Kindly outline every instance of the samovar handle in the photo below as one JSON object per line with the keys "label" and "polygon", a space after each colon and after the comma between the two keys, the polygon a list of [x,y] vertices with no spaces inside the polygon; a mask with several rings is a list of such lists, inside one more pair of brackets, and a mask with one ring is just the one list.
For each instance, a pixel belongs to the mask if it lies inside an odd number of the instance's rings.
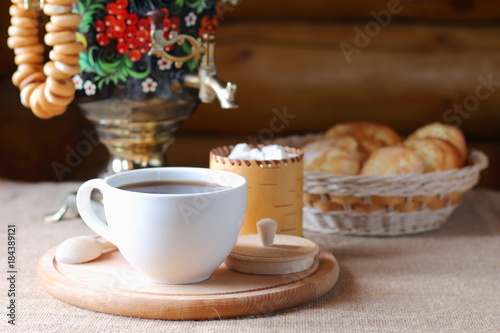
{"label": "samovar handle", "polygon": [[[164,38],[163,25],[163,18],[165,14],[162,10],[154,10],[147,13],[147,14],[151,21],[151,42],[149,54],[159,56],[175,63],[176,68],[180,68],[183,64],[183,63],[193,58],[197,60],[204,51],[201,39],[196,39],[190,35],[180,34],[173,30],[171,32],[168,40]],[[174,56],[165,51],[165,47],[184,43],[187,42],[192,45],[190,53],[184,56]]]}

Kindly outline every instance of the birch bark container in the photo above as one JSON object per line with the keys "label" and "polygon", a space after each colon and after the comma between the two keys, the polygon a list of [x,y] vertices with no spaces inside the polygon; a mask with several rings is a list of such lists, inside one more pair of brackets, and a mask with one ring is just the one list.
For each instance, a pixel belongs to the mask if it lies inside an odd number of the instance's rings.
{"label": "birch bark container", "polygon": [[265,161],[257,160],[243,160],[226,158],[231,153],[232,146],[224,146],[213,149],[210,153],[210,168],[236,173],[246,178],[248,185],[247,208],[241,234],[257,234],[256,223],[264,218],[270,218],[278,222],[277,233],[298,236],[303,236],[302,220],[303,154],[299,149],[288,147],[283,147],[287,153],[296,155],[286,159]]}

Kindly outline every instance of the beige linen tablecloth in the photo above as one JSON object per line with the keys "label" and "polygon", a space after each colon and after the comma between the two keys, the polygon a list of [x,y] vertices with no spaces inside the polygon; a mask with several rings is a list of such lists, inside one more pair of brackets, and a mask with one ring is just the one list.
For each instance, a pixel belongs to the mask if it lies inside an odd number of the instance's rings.
{"label": "beige linen tablecloth", "polygon": [[[71,219],[55,224],[45,224],[41,219],[43,214],[57,209],[63,197],[78,188],[78,183],[22,183],[0,180],[1,257],[2,289],[0,300],[2,310],[0,332],[255,332],[500,332],[500,193],[482,189],[467,194],[463,203],[440,230],[418,235],[392,238],[370,238],[315,234],[306,232],[306,236],[332,252],[340,263],[340,277],[333,289],[320,298],[302,306],[276,313],[244,318],[202,321],[171,321],[130,318],[99,313],[69,305],[53,297],[44,290],[37,278],[37,262],[46,251],[71,236],[93,233],[78,219]],[[9,324],[8,307],[7,227],[10,223],[16,226],[16,326]]]}

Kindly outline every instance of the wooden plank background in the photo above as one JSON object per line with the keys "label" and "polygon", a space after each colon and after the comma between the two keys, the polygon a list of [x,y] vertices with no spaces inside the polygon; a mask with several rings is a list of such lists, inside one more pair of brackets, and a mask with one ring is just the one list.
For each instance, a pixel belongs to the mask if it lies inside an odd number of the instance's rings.
{"label": "wooden plank background", "polygon": [[347,20],[371,18],[371,11],[377,12],[392,6],[402,7],[401,11],[397,16],[398,20],[436,21],[441,22],[480,22],[497,21],[500,17],[498,9],[498,1],[492,0],[345,0],[341,1],[321,0],[296,1],[278,0],[270,1],[264,0],[242,0],[236,8],[225,7],[226,16],[233,18],[254,20],[256,18],[277,19],[301,18],[330,19],[338,19]]}
{"label": "wooden plank background", "polygon": [[500,86],[493,91],[468,118],[458,121],[450,113],[447,117],[445,113],[457,103],[462,103],[481,83],[478,78],[493,77],[494,82],[500,82],[500,35],[497,28],[468,28],[431,27],[423,25],[397,25],[388,27],[348,63],[337,44],[355,35],[351,27],[335,24],[292,23],[238,23],[220,27],[217,60],[222,78],[236,81],[239,85],[238,100],[242,107],[239,111],[219,110],[217,104],[201,106],[197,115],[188,121],[186,128],[200,130],[207,128],[230,132],[248,131],[255,132],[267,124],[274,108],[280,109],[286,106],[288,111],[298,116],[296,121],[291,122],[287,130],[293,132],[308,130],[324,130],[329,123],[354,119],[372,119],[386,122],[404,132],[409,132],[417,126],[430,120],[450,121],[459,125],[469,132],[493,135],[498,134],[499,113],[495,112],[500,104]]}
{"label": "wooden plank background", "polygon": [[[500,169],[500,2],[491,0],[475,1],[471,0],[331,1],[282,1],[244,0],[235,9],[223,6],[222,20],[217,36],[217,61],[220,78],[238,83],[237,99],[241,107],[236,110],[220,110],[217,103],[201,105],[193,117],[187,120],[169,154],[169,164],[174,165],[208,166],[208,149],[217,145],[234,143],[258,137],[276,115],[286,109],[290,121],[275,136],[322,131],[336,122],[355,120],[377,120],[392,126],[403,135],[428,122],[440,121],[458,124],[466,134],[471,146],[485,150],[491,158],[491,168],[483,174],[482,185],[500,189],[500,180],[495,175]],[[0,160],[0,177],[28,180],[58,180],[50,165],[54,161],[64,162],[69,150],[84,138],[83,131],[92,129],[91,124],[83,118],[74,105],[63,116],[50,120],[38,120],[20,105],[17,90],[9,81],[14,68],[12,52],[3,42],[0,46]],[[99,145],[64,180],[87,179],[96,175],[107,159],[107,152]],[[462,106],[473,97],[484,80],[492,81],[488,97],[479,101],[472,111],[461,114],[452,112],[454,105]],[[376,27],[373,12],[379,13],[395,3],[403,9],[384,26]],[[5,41],[8,24],[8,1],[0,4],[0,38]],[[357,46],[359,51],[347,58],[340,45]],[[366,40],[359,37],[359,30],[370,35]]]}

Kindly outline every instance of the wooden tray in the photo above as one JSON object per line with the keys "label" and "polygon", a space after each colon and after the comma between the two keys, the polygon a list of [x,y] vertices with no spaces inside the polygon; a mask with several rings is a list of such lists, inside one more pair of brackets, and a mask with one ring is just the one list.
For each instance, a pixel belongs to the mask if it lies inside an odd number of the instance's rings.
{"label": "wooden tray", "polygon": [[254,275],[235,272],[227,269],[223,263],[209,279],[200,283],[185,285],[166,285],[150,282],[137,273],[125,260],[119,251],[113,250],[103,254],[100,258],[88,263],[75,265],[60,264],[54,260],[55,248],[42,255],[38,268],[38,276],[44,288],[53,296],[65,302],[83,308],[110,314],[144,318],[181,320],[225,318],[264,314],[293,307],[313,300],[324,294],[334,286],[339,276],[339,266],[334,256],[322,248],[315,258],[314,264],[308,270],[293,274],[269,276],[265,275]]}

